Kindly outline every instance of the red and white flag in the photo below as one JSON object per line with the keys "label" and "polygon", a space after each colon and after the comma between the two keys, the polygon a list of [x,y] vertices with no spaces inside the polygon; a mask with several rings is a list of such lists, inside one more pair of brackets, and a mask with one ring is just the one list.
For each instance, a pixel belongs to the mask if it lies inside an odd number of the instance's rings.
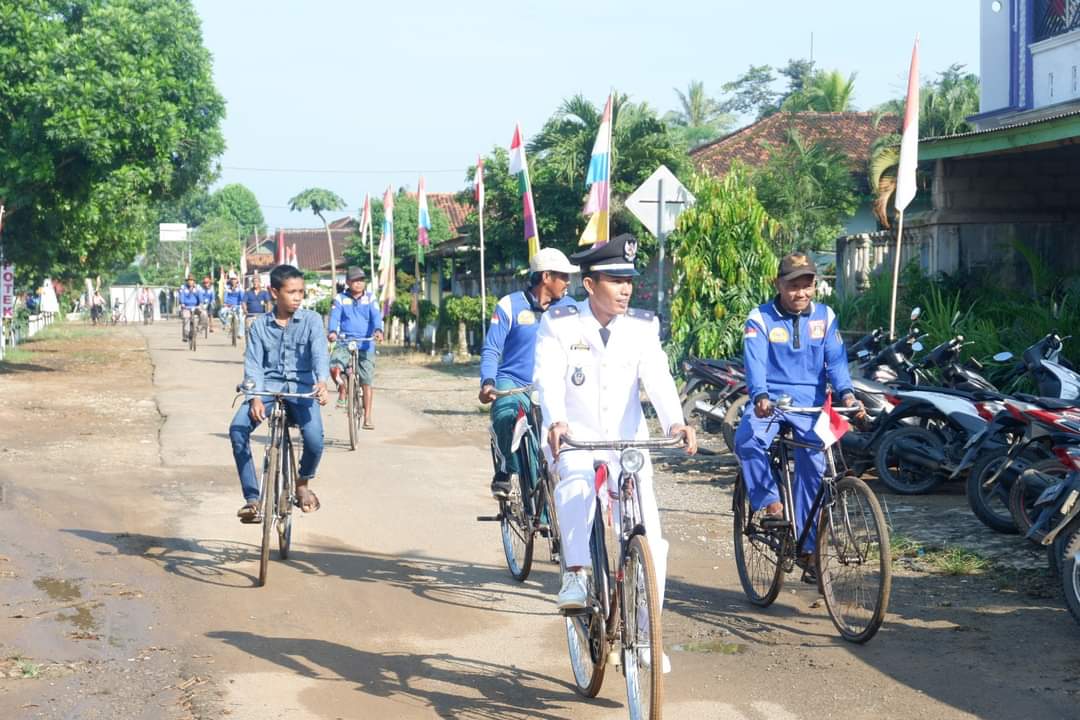
{"label": "red and white flag", "polygon": [[519,448],[520,444],[528,429],[528,424],[525,411],[524,406],[519,404],[518,411],[512,435],[511,444],[511,451],[516,453]]}
{"label": "red and white flag", "polygon": [[919,62],[918,58],[919,40],[917,35],[915,40],[909,72],[907,95],[906,99],[895,196],[895,207],[901,214],[916,195],[916,171],[918,160],[919,106]]}
{"label": "red and white flag", "polygon": [[483,171],[484,167],[483,158],[478,156],[474,181],[475,191],[475,198],[478,210],[478,216],[483,214],[485,198],[484,180]]}
{"label": "red and white flag", "polygon": [[833,409],[831,392],[826,398],[820,414],[813,427],[815,433],[822,441],[825,449],[836,443],[851,428],[847,420]]}

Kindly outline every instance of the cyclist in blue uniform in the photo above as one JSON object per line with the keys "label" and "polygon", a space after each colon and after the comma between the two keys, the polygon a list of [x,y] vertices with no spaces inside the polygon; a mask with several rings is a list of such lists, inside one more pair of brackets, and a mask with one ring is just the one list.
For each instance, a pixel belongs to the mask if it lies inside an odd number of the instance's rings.
{"label": "cyclist in blue uniform", "polygon": [[[744,329],[744,358],[749,392],[754,409],[744,415],[735,436],[736,454],[739,459],[752,507],[774,517],[783,517],[783,507],[769,458],[769,449],[779,429],[779,423],[773,417],[773,405],[780,395],[789,395],[794,406],[820,406],[824,401],[828,385],[845,406],[858,406],[854,395],[843,343],[834,311],[825,305],[813,302],[817,271],[813,262],[805,253],[793,252],[783,258],[775,284],[777,291],[775,299],[751,311]],[[820,486],[825,465],[822,451],[800,448],[795,450],[794,512],[800,531],[809,520],[811,506]],[[822,442],[811,429],[816,417],[793,413],[784,417],[784,421],[793,427],[795,440],[818,445]],[[812,524],[804,546],[799,549],[807,580],[816,582],[816,572],[812,565],[816,529]]]}
{"label": "cyclist in blue uniform", "polygon": [[235,273],[230,273],[228,279],[226,288],[224,292],[222,307],[219,313],[219,317],[222,323],[223,327],[229,322],[229,313],[240,313],[244,297],[244,292],[239,283],[239,279]]}
{"label": "cyclist in blue uniform", "polygon": [[199,305],[200,299],[200,290],[196,286],[194,277],[189,275],[186,280],[186,284],[179,289],[179,302],[181,311],[182,323],[182,340],[186,343],[189,339],[187,335],[188,317],[193,315],[196,311]]}
{"label": "cyclist in blue uniform", "polygon": [[214,332],[212,323],[213,315],[213,308],[216,302],[216,292],[213,286],[213,282],[210,275],[205,275],[202,281],[202,287],[198,289],[199,295],[199,311],[206,313],[206,321],[208,324],[210,334]]}
{"label": "cyclist in blue uniform", "polygon": [[376,340],[358,342],[358,378],[363,391],[364,429],[374,430],[372,414],[373,394],[372,386],[375,364],[375,350],[374,343],[383,340],[383,324],[381,311],[375,298],[366,291],[366,274],[361,267],[350,267],[347,272],[345,291],[337,295],[334,299],[328,324],[328,339],[336,344],[330,358],[330,370],[332,378],[338,385],[338,407],[347,407],[347,384],[341,377],[341,372],[351,364],[351,354],[348,348],[349,341],[372,337]]}
{"label": "cyclist in blue uniform", "polygon": [[480,401],[486,403],[494,401],[490,410],[495,458],[495,472],[490,491],[497,497],[507,495],[511,486],[511,475],[521,472],[511,448],[514,427],[520,406],[528,413],[531,403],[528,394],[517,394],[496,399],[493,390],[505,390],[530,385],[533,381],[536,335],[543,313],[564,301],[571,274],[580,271],[556,248],[543,248],[530,259],[529,288],[501,297],[493,312],[481,357],[480,376],[481,380]]}

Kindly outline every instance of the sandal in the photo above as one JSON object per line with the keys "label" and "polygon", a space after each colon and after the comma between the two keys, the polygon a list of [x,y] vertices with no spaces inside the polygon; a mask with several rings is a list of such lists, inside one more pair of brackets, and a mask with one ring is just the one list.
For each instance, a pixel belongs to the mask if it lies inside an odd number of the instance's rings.
{"label": "sandal", "polygon": [[238,510],[237,515],[242,523],[247,524],[256,524],[261,522],[258,506],[255,502],[248,502]]}
{"label": "sandal", "polygon": [[365,419],[365,420],[362,426],[364,430],[374,430],[375,428],[374,424],[372,422]]}
{"label": "sandal", "polygon": [[316,511],[322,506],[316,494],[308,488],[307,483],[296,486],[296,504],[304,513],[308,513]]}
{"label": "sandal", "polygon": [[348,402],[346,398],[339,398],[337,401],[336,406],[341,409],[344,409],[348,407]]}

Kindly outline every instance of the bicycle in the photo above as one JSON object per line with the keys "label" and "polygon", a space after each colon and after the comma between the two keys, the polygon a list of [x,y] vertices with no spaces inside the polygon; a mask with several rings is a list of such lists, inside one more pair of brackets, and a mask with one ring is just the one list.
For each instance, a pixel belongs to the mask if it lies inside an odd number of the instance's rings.
{"label": "bicycle", "polygon": [[144,325],[148,325],[153,323],[153,306],[148,303],[144,303],[142,307],[143,307],[143,317]]}
{"label": "bicycle", "polygon": [[347,373],[347,413],[349,420],[349,430],[350,450],[356,450],[359,433],[364,420],[364,410],[363,402],[364,396],[362,386],[358,379],[359,363],[359,347],[360,343],[372,341],[374,337],[367,337],[349,341],[347,345],[351,355],[349,367]]}
{"label": "bicycle", "polygon": [[[822,445],[795,441],[790,425],[784,423],[770,450],[771,464],[784,508],[783,518],[766,517],[764,509],[753,511],[740,467],[733,496],[735,556],[740,583],[750,602],[761,607],[771,606],[781,590],[785,577],[798,563],[798,552],[809,535],[810,523],[799,529],[794,514],[790,451],[796,447],[826,452],[826,470],[810,511],[810,518],[817,518],[818,531],[815,553],[818,586],[833,624],[845,640],[864,644],[875,635],[883,621],[891,591],[891,552],[888,532],[879,502],[868,486],[855,476],[839,476],[835,453],[839,453],[839,443],[825,449]],[[791,407],[790,400],[782,395],[774,412],[773,420],[783,422],[785,414],[817,414],[822,408]],[[865,589],[858,577],[865,568],[873,581]],[[844,580],[856,575],[853,589],[845,591]],[[856,408],[835,408],[835,412],[855,412]],[[864,609],[859,601],[873,603]]]}
{"label": "bicycle", "polygon": [[229,333],[232,346],[236,347],[238,343],[238,339],[240,335],[239,325],[242,312],[239,306],[234,306],[224,310],[229,320]]}
{"label": "bicycle", "polygon": [[[516,581],[524,582],[531,572],[536,535],[549,540],[549,555],[552,562],[558,562],[560,555],[560,537],[554,503],[554,487],[540,443],[541,411],[537,398],[533,395],[530,409],[527,413],[519,403],[519,420],[524,419],[526,423],[525,432],[519,436],[517,432],[510,450],[518,456],[519,474],[511,476],[511,485],[507,497],[498,497],[499,513],[495,516],[477,516],[478,522],[499,521],[503,551],[509,572]],[[496,398],[532,393],[530,385],[506,390],[492,390]],[[497,457],[495,435],[491,428],[491,443],[493,463]]]}
{"label": "bicycle", "polygon": [[182,339],[188,343],[189,350],[195,351],[197,346],[198,316],[199,312],[197,308],[193,309],[183,308],[181,310],[182,334]]}
{"label": "bicycle", "polygon": [[289,431],[292,425],[283,401],[288,398],[315,399],[317,392],[301,393],[254,391],[254,382],[249,380],[237,387],[238,399],[242,394],[245,398],[262,397],[272,398],[273,408],[268,417],[269,435],[264,456],[263,471],[260,486],[260,495],[257,505],[260,510],[255,522],[262,522],[262,541],[260,555],[258,586],[263,587],[267,580],[271,540],[275,526],[277,530],[280,560],[287,560],[291,545],[292,509],[297,503],[296,490],[297,458]]}
{"label": "bicycle", "polygon": [[[652,557],[647,543],[636,477],[646,462],[643,450],[673,449],[684,446],[684,438],[613,441],[577,441],[564,436],[562,452],[579,450],[619,452],[620,473],[614,482],[607,463],[597,462],[595,480],[598,491],[590,542],[592,573],[588,585],[589,595],[585,610],[564,612],[569,654],[577,691],[587,697],[594,697],[599,693],[608,663],[620,665],[624,675],[631,718],[661,718],[663,696],[663,648],[658,585]],[[606,510],[600,496],[606,490],[618,513],[618,528]],[[617,641],[622,652],[612,649]]]}

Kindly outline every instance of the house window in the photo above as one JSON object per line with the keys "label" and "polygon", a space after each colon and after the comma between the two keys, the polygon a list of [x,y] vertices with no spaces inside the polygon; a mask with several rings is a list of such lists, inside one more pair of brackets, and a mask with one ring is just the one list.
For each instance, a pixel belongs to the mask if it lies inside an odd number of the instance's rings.
{"label": "house window", "polygon": [[1080,0],[1034,0],[1034,41],[1038,41],[1066,33],[1080,28]]}

